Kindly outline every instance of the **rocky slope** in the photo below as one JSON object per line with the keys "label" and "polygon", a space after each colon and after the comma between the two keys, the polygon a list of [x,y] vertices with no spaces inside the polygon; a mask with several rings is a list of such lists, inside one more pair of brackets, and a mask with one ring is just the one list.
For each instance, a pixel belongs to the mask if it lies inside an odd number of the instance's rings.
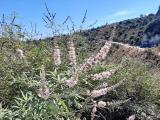
{"label": "rocky slope", "polygon": [[[78,33],[79,34],[88,38],[88,40],[93,42],[97,42],[101,39],[105,39],[106,41],[110,36],[112,28],[113,30],[113,25],[116,24],[117,28],[116,29],[116,34],[113,41],[125,43],[129,43],[131,45],[137,45],[143,47],[152,47],[157,46],[160,42],[160,7],[156,14],[150,14],[146,16],[141,15],[139,18],[131,19],[119,22],[113,24],[101,26],[102,27],[95,28]],[[153,40],[156,35],[156,42]],[[151,40],[153,42],[149,43],[151,42],[147,42]],[[143,41],[145,42],[142,42]]]}

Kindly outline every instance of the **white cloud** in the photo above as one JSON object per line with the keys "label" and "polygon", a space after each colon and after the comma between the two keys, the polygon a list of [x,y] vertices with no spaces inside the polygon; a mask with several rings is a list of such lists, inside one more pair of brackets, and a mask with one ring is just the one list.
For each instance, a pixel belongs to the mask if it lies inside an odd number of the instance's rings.
{"label": "white cloud", "polygon": [[[107,23],[109,24],[121,21],[128,19],[134,18],[138,16],[136,16],[134,11],[124,10],[120,10],[122,11],[118,11],[105,17],[98,18],[97,20],[98,20],[95,26],[99,26],[104,25]],[[94,22],[89,22],[92,23]]]}
{"label": "white cloud", "polygon": [[110,15],[106,18],[108,23],[112,23],[120,21],[127,19],[132,18],[134,17],[134,13],[135,12],[126,10],[122,10],[117,12],[116,12]]}
{"label": "white cloud", "polygon": [[117,17],[126,16],[130,15],[130,12],[125,10],[121,11],[119,11],[111,15],[110,17]]}

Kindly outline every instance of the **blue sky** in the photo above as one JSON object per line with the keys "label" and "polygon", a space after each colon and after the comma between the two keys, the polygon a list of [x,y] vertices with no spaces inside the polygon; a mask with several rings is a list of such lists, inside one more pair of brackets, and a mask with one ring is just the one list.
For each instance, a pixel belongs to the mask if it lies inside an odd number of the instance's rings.
{"label": "blue sky", "polygon": [[62,23],[68,15],[71,16],[75,24],[79,25],[81,20],[82,19],[86,9],[87,11],[87,17],[85,25],[87,26],[94,23],[97,19],[97,23],[94,27],[98,26],[103,25],[107,23],[111,23],[117,21],[119,21],[132,18],[139,17],[140,14],[156,13],[157,9],[160,4],[160,0],[1,0],[0,5],[0,15],[1,17],[4,12],[5,15],[9,15],[13,12],[15,12],[18,17],[18,22],[23,25],[28,29],[30,28],[30,24],[32,21],[32,23],[37,25],[37,29],[42,33],[48,34],[49,32],[50,31],[45,28],[42,18],[45,11],[45,8],[44,3],[46,2],[51,12],[55,12],[57,13],[56,20],[58,23]]}

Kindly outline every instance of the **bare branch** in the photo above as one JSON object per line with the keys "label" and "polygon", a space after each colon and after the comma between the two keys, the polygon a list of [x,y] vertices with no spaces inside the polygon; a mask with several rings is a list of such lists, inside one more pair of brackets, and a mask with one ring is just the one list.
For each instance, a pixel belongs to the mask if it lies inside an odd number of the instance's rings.
{"label": "bare branch", "polygon": [[86,18],[87,14],[87,10],[86,10],[83,18],[81,23],[83,24],[85,21],[87,17]]}

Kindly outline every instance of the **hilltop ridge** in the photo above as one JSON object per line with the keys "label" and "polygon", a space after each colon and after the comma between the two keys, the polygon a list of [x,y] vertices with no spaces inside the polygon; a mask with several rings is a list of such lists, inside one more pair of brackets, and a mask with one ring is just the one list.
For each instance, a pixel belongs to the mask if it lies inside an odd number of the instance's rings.
{"label": "hilltop ridge", "polygon": [[[160,6],[156,14],[152,14],[152,13],[148,15],[140,15],[140,17],[126,20],[111,24],[107,24],[100,27],[94,28],[78,33],[79,34],[88,38],[89,41],[97,42],[100,40],[98,39],[103,39],[108,40],[108,38],[109,38],[114,25],[116,24],[117,27],[115,32],[116,32],[115,36],[113,40],[114,41],[123,43],[127,43],[131,45],[141,46],[142,44],[142,47],[151,47],[158,46],[159,42],[160,43]],[[143,41],[150,41],[151,38],[155,38],[153,37],[157,36],[159,37],[158,40],[154,41],[152,40],[152,42],[147,44],[152,44],[143,46]],[[157,43],[154,43],[155,42]]]}

